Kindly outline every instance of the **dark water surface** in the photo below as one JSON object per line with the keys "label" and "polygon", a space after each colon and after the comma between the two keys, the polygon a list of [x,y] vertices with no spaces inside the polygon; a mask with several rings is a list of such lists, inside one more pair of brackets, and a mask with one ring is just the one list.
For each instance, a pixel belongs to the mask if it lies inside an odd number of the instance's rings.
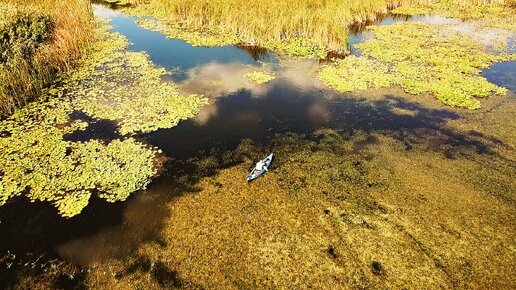
{"label": "dark water surface", "polygon": [[[133,194],[128,201],[111,204],[98,199],[92,199],[81,215],[70,219],[60,218],[53,206],[41,202],[29,203],[21,197],[0,208],[0,253],[9,255],[1,260],[0,277],[0,289],[16,277],[16,268],[35,266],[31,269],[42,271],[51,264],[45,263],[54,259],[70,259],[86,266],[93,261],[121,255],[127,255],[136,244],[147,239],[153,239],[167,213],[164,203],[174,197],[170,189],[180,190],[183,185],[177,183],[178,164],[190,158],[234,150],[247,137],[272,150],[270,140],[277,134],[292,132],[308,135],[320,128],[333,128],[349,132],[359,130],[380,132],[403,141],[409,151],[413,143],[424,143],[436,150],[444,150],[435,143],[435,135],[439,135],[449,147],[466,146],[478,152],[488,152],[489,148],[477,138],[462,135],[446,128],[446,121],[462,118],[459,114],[447,108],[432,109],[393,95],[377,100],[367,100],[354,97],[346,98],[303,79],[298,80],[287,74],[280,74],[277,79],[258,89],[249,87],[235,88],[213,99],[197,118],[182,122],[175,128],[159,130],[139,137],[163,150],[164,154],[172,160],[163,175],[151,184],[146,191]],[[159,33],[143,29],[135,24],[135,19],[113,12],[110,16],[115,30],[125,35],[134,44],[129,48],[134,51],[145,51],[157,65],[181,71],[174,80],[188,83],[193,77],[188,71],[214,65],[221,69],[252,65],[259,66],[258,60],[273,64],[277,64],[277,58],[269,52],[256,54],[252,50],[229,46],[208,48],[192,46],[182,41],[168,39]],[[494,64],[491,69],[484,72],[485,78],[515,91],[515,62]],[[89,131],[92,136],[103,136],[102,131],[112,130],[112,124],[98,126]],[[351,43],[363,42],[364,36],[357,30],[352,37]],[[408,19],[386,18],[378,24],[385,25]]]}
{"label": "dark water surface", "polygon": [[190,44],[180,40],[170,39],[158,32],[150,31],[139,26],[136,22],[137,18],[118,14],[111,19],[111,24],[115,27],[114,31],[121,33],[133,44],[130,48],[131,51],[145,51],[150,57],[152,61],[158,65],[168,69],[177,70],[173,77],[174,81],[180,81],[186,79],[185,71],[210,62],[222,63],[232,63],[236,62],[241,64],[258,65],[258,61],[274,62],[278,61],[275,55],[267,51],[258,55],[249,52],[253,48],[232,46],[209,47],[195,47]]}
{"label": "dark water surface", "polygon": [[502,86],[513,92],[516,92],[516,61],[509,61],[511,62],[494,63],[491,67],[487,69],[482,72],[482,76],[489,80],[491,82],[497,85]]}

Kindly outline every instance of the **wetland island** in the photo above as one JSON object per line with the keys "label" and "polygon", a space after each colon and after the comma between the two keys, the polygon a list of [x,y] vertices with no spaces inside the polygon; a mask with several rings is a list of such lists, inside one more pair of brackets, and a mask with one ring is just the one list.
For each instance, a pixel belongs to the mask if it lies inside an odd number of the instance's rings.
{"label": "wetland island", "polygon": [[516,289],[516,2],[512,0],[255,0],[0,0],[0,289]]}

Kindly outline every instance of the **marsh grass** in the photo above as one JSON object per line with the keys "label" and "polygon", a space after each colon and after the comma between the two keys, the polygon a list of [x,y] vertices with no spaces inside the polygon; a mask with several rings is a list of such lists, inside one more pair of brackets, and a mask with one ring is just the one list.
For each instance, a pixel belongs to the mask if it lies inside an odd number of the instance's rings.
{"label": "marsh grass", "polygon": [[183,26],[197,28],[215,28],[234,35],[243,42],[270,48],[294,55],[319,57],[329,51],[347,52],[347,40],[348,24],[355,22],[363,22],[374,18],[378,12],[386,12],[388,8],[397,6],[405,1],[376,0],[366,1],[340,1],[334,0],[326,1],[314,0],[304,1],[294,0],[272,1],[259,0],[250,2],[239,0],[222,1],[214,0],[204,1],[152,0],[147,3],[128,9],[139,15],[152,15],[172,23],[182,23]]}
{"label": "marsh grass", "polygon": [[0,3],[0,31],[2,35],[0,46],[1,50],[0,71],[0,116],[12,113],[15,108],[36,97],[45,86],[52,80],[56,73],[68,70],[83,52],[90,40],[92,33],[92,15],[90,2],[86,0],[74,1],[60,1],[38,0],[34,1],[4,0]]}

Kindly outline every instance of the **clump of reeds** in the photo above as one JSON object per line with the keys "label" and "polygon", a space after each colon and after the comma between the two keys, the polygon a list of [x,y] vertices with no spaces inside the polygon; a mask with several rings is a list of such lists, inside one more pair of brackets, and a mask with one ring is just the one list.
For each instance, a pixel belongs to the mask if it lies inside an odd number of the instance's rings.
{"label": "clump of reeds", "polygon": [[67,0],[63,1],[41,0],[28,1],[20,0],[1,0],[0,6],[0,116],[11,113],[15,108],[34,98],[43,87],[54,77],[57,72],[67,70],[71,65],[81,54],[92,34],[92,14],[90,2],[86,0]]}
{"label": "clump of reeds", "polygon": [[347,31],[350,23],[367,21],[376,17],[377,13],[387,12],[390,7],[394,7],[409,0],[372,0],[364,1],[342,0],[283,0],[279,1],[261,0],[250,1],[240,0],[150,0],[148,5],[155,15],[164,15],[168,18],[197,27],[202,26],[222,26],[247,41],[254,44],[263,45],[272,41],[295,39],[312,39],[316,45],[333,51],[347,52]]}
{"label": "clump of reeds", "polygon": [[134,5],[145,3],[149,5],[139,5],[144,9],[137,9],[139,14],[149,14],[170,20],[169,23],[178,23],[197,28],[210,28],[217,27],[234,34],[246,42],[267,47],[273,42],[290,43],[301,40],[308,41],[316,47],[322,48],[326,51],[335,52],[340,54],[348,52],[347,40],[348,34],[348,29],[351,24],[368,23],[379,15],[401,5],[408,6],[419,4],[427,4],[432,6],[436,3],[440,3],[447,7],[475,7],[479,6],[486,7],[514,6],[515,0],[367,0],[363,1],[347,0],[257,0],[253,1],[235,0],[120,0]]}

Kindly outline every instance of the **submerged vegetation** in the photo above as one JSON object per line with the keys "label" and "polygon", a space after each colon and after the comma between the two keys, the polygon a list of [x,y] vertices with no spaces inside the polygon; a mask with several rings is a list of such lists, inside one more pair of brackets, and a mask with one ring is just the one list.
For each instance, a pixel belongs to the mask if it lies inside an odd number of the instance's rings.
{"label": "submerged vegetation", "polygon": [[435,25],[412,22],[371,28],[374,38],[355,46],[362,51],[363,56],[346,59],[325,67],[319,72],[319,78],[328,85],[338,90],[343,91],[361,90],[367,87],[384,87],[391,83],[398,84],[406,91],[413,94],[420,94],[427,93],[433,95],[442,102],[448,105],[473,109],[477,109],[481,107],[480,101],[474,97],[486,97],[492,94],[505,94],[507,90],[490,83],[479,75],[481,70],[495,62],[508,60],[515,57],[513,55],[488,53],[483,46],[472,38],[450,30],[444,25]]}
{"label": "submerged vegetation", "polygon": [[251,81],[259,85],[266,83],[276,78],[275,74],[273,73],[268,72],[264,71],[255,71],[247,73],[244,75]]}
{"label": "submerged vegetation", "polygon": [[[120,228],[64,245],[77,256],[99,249],[99,241],[127,235],[127,227],[141,228],[141,216],[160,224],[156,237],[139,242],[122,258],[107,257],[93,261],[82,283],[89,288],[130,288],[157,289],[170,287],[233,289],[237,288],[398,289],[431,289],[479,288],[512,289],[515,282],[510,277],[514,258],[512,220],[514,191],[510,189],[516,168],[502,158],[469,152],[468,146],[454,146],[454,150],[468,155],[465,159],[443,158],[442,152],[431,151],[435,138],[427,144],[414,139],[414,148],[407,151],[405,143],[410,137],[397,140],[381,133],[358,130],[348,133],[323,128],[307,136],[293,133],[277,135],[266,146],[245,138],[236,149],[219,152],[215,150],[206,155],[176,162],[176,167],[193,168],[174,175],[171,184],[188,185],[187,189],[172,186],[152,192],[152,206],[167,208],[160,218],[142,212],[142,206],[148,207],[149,199],[133,200],[124,215],[138,215],[136,220],[127,219]],[[249,165],[272,147],[277,157],[268,173],[253,183],[247,184],[244,178]],[[495,198],[480,182],[500,185],[502,198]],[[422,112],[412,103],[415,115],[432,116],[436,111]],[[486,164],[486,160],[494,158],[497,164]]]}
{"label": "submerged vegetation", "polygon": [[0,5],[0,116],[12,113],[15,108],[29,101],[40,94],[41,90],[52,81],[56,73],[68,70],[83,53],[92,36],[92,16],[90,2],[86,0],[68,0],[62,1],[38,0],[33,1],[11,0],[1,0]]}
{"label": "submerged vegetation", "polygon": [[131,138],[106,142],[96,140],[81,142],[66,141],[66,136],[76,131],[87,128],[89,123],[71,118],[72,113],[81,111],[94,118],[112,120],[118,122],[121,134],[150,131],[174,126],[181,120],[193,116],[206,101],[198,96],[181,97],[173,84],[162,82],[160,78],[165,74],[165,70],[154,67],[145,54],[125,51],[127,41],[120,35],[108,32],[105,24],[95,29],[97,39],[91,47],[87,57],[80,61],[79,67],[64,75],[44,92],[42,101],[31,103],[0,123],[0,206],[16,195],[24,195],[31,200],[50,201],[55,205],[62,216],[69,217],[76,215],[86,206],[91,195],[95,193],[100,197],[112,202],[126,199],[133,192],[145,187],[156,172],[154,164],[155,150]]}

